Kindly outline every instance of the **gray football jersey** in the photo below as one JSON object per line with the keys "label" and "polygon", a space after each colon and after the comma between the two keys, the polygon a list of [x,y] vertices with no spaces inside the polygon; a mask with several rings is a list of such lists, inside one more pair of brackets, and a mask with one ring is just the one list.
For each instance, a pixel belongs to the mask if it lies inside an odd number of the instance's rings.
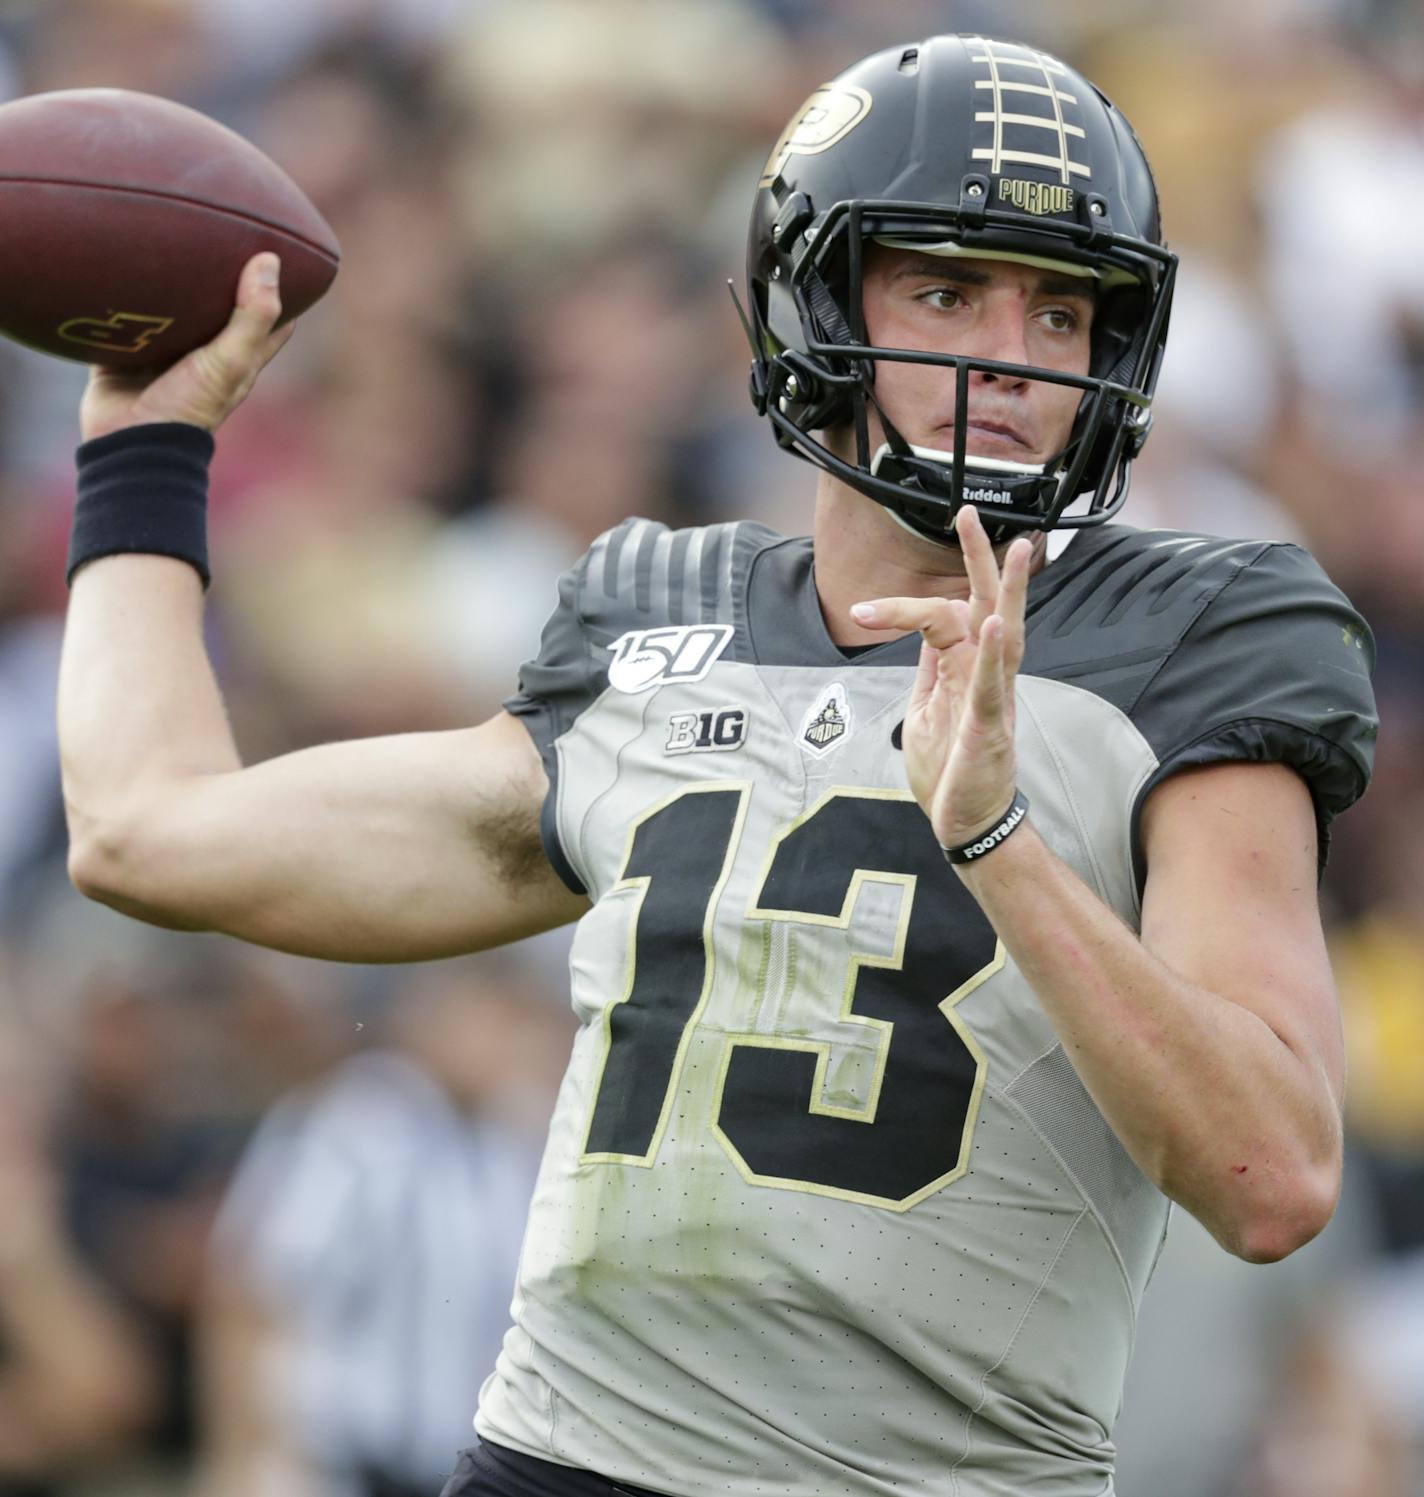
{"label": "gray football jersey", "polygon": [[[750,523],[677,532],[636,519],[605,535],[561,582],[559,606],[509,708],[527,722],[549,769],[544,845],[565,880],[594,901],[573,939],[572,997],[581,1025],[559,1098],[524,1245],[511,1330],[476,1417],[480,1435],[515,1449],[681,1497],[884,1497],[888,1494],[1078,1497],[1111,1492],[1115,1422],[1140,1299],[1164,1237],[1169,1203],[1137,1168],[1090,1099],[1034,995],[942,855],[907,787],[898,736],[919,645],[915,636],[846,657],[827,635],[815,592],[810,545]],[[1040,834],[1105,902],[1136,929],[1143,876],[1136,821],[1146,791],[1176,768],[1226,759],[1285,761],[1311,784],[1322,827],[1365,787],[1374,728],[1369,631],[1312,560],[1297,548],[1114,527],[1085,532],[1031,582],[1027,652],[1017,689],[1019,777]]]}

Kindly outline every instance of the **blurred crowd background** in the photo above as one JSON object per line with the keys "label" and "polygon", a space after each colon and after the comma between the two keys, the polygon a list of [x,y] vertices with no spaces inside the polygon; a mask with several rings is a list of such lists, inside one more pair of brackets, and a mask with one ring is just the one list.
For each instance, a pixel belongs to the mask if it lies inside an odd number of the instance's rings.
{"label": "blurred crowd background", "polygon": [[[673,0],[12,0],[0,6],[0,96],[100,84],[157,92],[202,108],[253,138],[307,188],[343,242],[341,277],[223,434],[214,470],[211,646],[248,760],[331,738],[477,722],[507,695],[554,599],[554,578],[601,529],[633,512],[681,524],[752,515],[792,532],[807,528],[813,474],[779,454],[745,398],[747,351],[723,282],[739,275],[749,198],[770,144],[808,91],[864,52],[940,30],[986,30],[1060,52],[1094,78],[1132,118],[1154,162],[1182,278],[1154,435],[1134,478],[1131,522],[1304,541],[1374,625],[1383,723],[1374,791],[1337,826],[1324,892],[1352,1063],[1346,1196],[1330,1230],[1283,1265],[1253,1269],[1225,1256],[1181,1213],[1144,1314],[1120,1432],[1123,1497],[1415,1497],[1424,1492],[1424,217],[1424,8],[1411,0]],[[525,1202],[570,1033],[560,936],[479,958],[399,970],[344,969],[137,926],[84,901],[67,885],[52,711],[81,368],[0,347],[0,1497],[200,1493],[202,1497],[435,1497],[505,1326]]]}

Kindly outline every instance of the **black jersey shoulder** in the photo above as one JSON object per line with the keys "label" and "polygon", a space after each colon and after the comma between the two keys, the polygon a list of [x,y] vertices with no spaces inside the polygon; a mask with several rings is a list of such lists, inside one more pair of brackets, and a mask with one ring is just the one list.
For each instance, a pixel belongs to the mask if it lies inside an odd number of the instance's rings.
{"label": "black jersey shoulder", "polygon": [[1023,672],[1071,682],[1110,700],[1132,719],[1160,760],[1153,784],[1179,768],[1225,760],[1284,762],[1303,774],[1314,795],[1321,828],[1362,794],[1369,778],[1377,723],[1370,677],[1374,655],[1370,629],[1309,553],[1294,545],[1109,526],[1073,544],[1057,577],[1057,563],[1042,574],[1046,585],[1032,590]]}
{"label": "black jersey shoulder", "polygon": [[762,524],[739,522],[674,530],[657,521],[633,517],[601,535],[559,580],[557,603],[544,628],[538,654],[520,669],[518,693],[504,705],[516,715],[546,714],[556,739],[607,686],[611,646],[631,631],[712,623],[734,624],[738,589],[758,551],[782,538]]}
{"label": "black jersey shoulder", "polygon": [[758,552],[782,538],[768,527],[749,521],[674,530],[660,522],[634,516],[600,536],[558,582],[557,603],[543,630],[538,654],[520,668],[518,691],[504,702],[505,709],[522,720],[539,748],[551,784],[543,819],[545,849],[566,883],[579,892],[585,892],[558,843],[554,814],[558,782],[557,743],[607,688],[613,645],[630,632],[704,624],[736,624],[743,583]]}

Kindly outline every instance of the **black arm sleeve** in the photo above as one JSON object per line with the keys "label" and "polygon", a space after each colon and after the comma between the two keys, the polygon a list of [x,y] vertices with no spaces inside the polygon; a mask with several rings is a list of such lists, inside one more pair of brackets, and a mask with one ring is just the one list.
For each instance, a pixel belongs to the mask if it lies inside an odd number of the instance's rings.
{"label": "black arm sleeve", "polygon": [[1133,827],[1149,790],[1178,769],[1232,760],[1285,763],[1298,772],[1312,791],[1320,834],[1320,860],[1325,864],[1330,820],[1357,800],[1368,784],[1378,723],[1370,677],[1374,662],[1374,641],[1366,624],[1307,551],[1281,543],[1267,547],[1212,598],[1142,692],[1131,714],[1161,762],[1139,797]]}

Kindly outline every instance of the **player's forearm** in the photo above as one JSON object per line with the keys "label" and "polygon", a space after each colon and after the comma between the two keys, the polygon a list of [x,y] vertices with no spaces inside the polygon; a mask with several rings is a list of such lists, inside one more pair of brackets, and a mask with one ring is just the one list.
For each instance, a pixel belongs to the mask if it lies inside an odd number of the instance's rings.
{"label": "player's forearm", "polygon": [[1230,1251],[1255,1260],[1282,1256],[1314,1235],[1330,1215],[1339,1178],[1340,1117],[1322,1080],[1255,1013],[1179,977],[1145,948],[1135,934],[1026,826],[987,858],[959,870],[1045,1009],[1087,1089],[1133,1158],[1163,1191],[1197,1216]]}
{"label": "player's forearm", "polygon": [[197,573],[184,562],[152,555],[119,555],[92,562],[76,575],[67,620],[59,683],[59,733],[64,794],[72,842],[79,846],[104,837],[134,812],[135,805],[174,779],[238,768],[239,759],[202,637],[203,595]]}

